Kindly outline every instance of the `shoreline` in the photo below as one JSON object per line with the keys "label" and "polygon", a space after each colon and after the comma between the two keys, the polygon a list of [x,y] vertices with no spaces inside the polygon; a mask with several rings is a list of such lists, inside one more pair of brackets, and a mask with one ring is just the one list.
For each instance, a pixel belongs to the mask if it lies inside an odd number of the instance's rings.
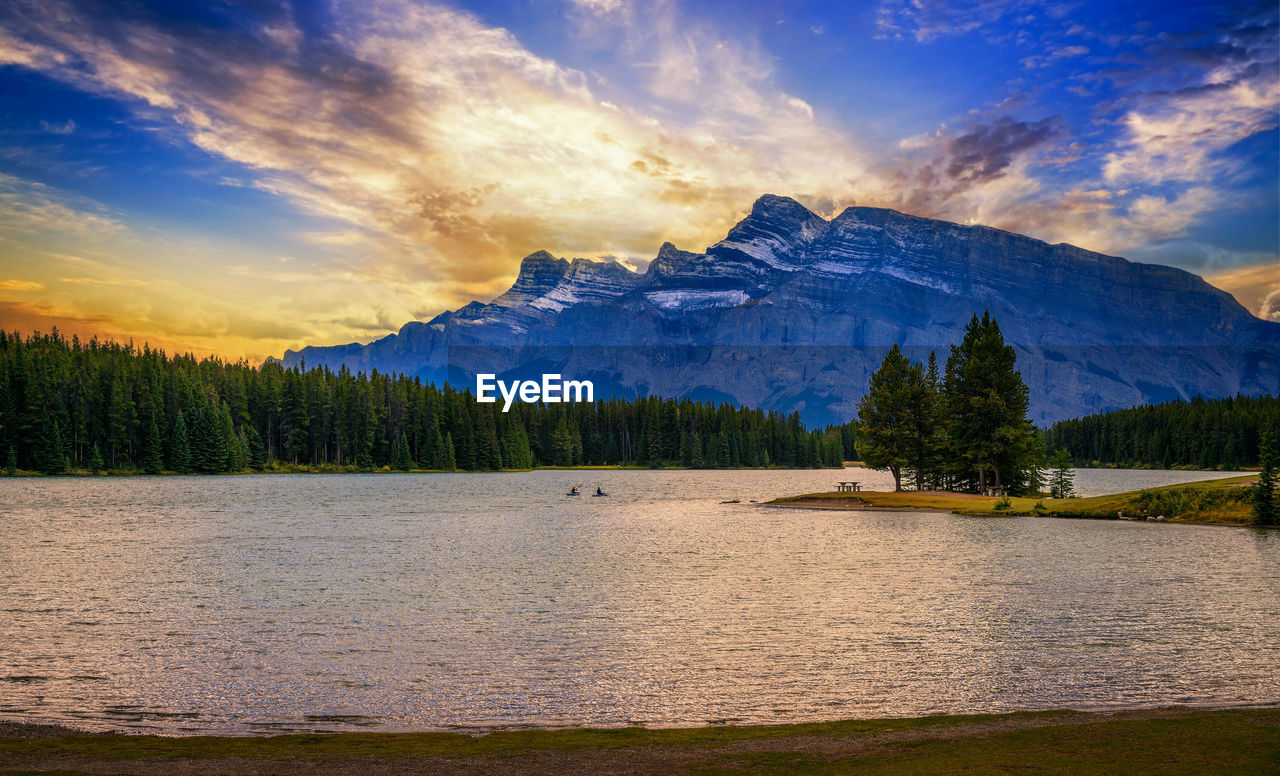
{"label": "shoreline", "polygon": [[138,776],[189,773],[247,776],[251,774],[331,774],[361,776],[408,773],[455,774],[505,773],[563,775],[623,772],[631,774],[778,774],[859,772],[876,774],[1014,771],[1035,765],[1039,774],[1099,774],[1157,769],[1164,774],[1200,774],[1207,765],[1240,773],[1269,773],[1280,759],[1280,706],[1273,705],[1212,708],[1181,706],[1095,711],[1064,709],[986,714],[947,715],[756,726],[708,726],[692,728],[582,728],[497,731],[478,736],[461,733],[338,733],[227,737],[88,734],[54,725],[0,722],[0,772],[129,773]]}
{"label": "shoreline", "polygon": [[55,474],[20,469],[12,474],[0,470],[0,479],[9,478],[47,479],[157,477],[225,477],[291,475],[327,475],[432,474],[492,474],[543,471],[841,471],[834,467],[806,468],[772,466],[762,467],[703,468],[680,466],[660,466],[618,465],[561,466],[544,466],[491,470],[472,470],[420,469],[398,470],[386,468],[366,469],[327,467],[291,467],[268,470],[203,473],[192,472],[184,473],[168,470],[153,474],[129,470],[117,470],[94,472],[83,469]]}
{"label": "shoreline", "polygon": [[781,731],[789,728],[866,723],[919,722],[978,717],[1014,717],[1022,715],[1083,714],[1107,717],[1118,715],[1138,715],[1167,712],[1280,711],[1280,698],[1270,701],[1202,702],[1163,702],[1128,704],[1085,704],[1046,708],[1030,708],[1000,711],[942,712],[931,714],[835,718],[789,722],[767,722],[755,723],[717,722],[647,725],[642,724],[560,725],[518,724],[496,726],[458,725],[443,727],[390,727],[382,729],[353,728],[346,730],[301,727],[281,732],[273,730],[253,731],[217,730],[195,733],[168,733],[130,729],[108,730],[92,730],[76,726],[75,722],[0,715],[0,740],[67,738],[71,737],[150,738],[169,740],[214,739],[253,740],[300,736],[378,736],[457,735],[477,739],[499,734],[580,732],[585,731],[641,731],[651,733],[722,730],[735,731]]}
{"label": "shoreline", "polygon": [[978,517],[1047,517],[1215,525],[1239,527],[1274,528],[1278,526],[1256,526],[1251,523],[1252,514],[1242,489],[1258,478],[1255,474],[1216,479],[1202,480],[1106,495],[1060,499],[1041,497],[1014,497],[1007,499],[944,491],[911,491],[881,492],[877,491],[812,493],[778,498],[761,504],[769,507],[837,511],[939,512]]}

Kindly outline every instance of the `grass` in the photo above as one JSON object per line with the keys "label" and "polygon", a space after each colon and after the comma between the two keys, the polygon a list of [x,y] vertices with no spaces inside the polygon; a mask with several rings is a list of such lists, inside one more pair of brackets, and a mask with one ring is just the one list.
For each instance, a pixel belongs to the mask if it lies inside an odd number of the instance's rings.
{"label": "grass", "polygon": [[[306,773],[325,773],[325,760],[350,764],[350,758],[401,759],[416,772],[478,772],[475,766],[499,761],[508,765],[555,752],[564,773],[595,773],[607,763],[632,762],[637,773],[677,772],[710,776],[725,774],[830,774],[856,772],[860,774],[1021,773],[1052,774],[1146,774],[1277,773],[1280,768],[1280,709],[1209,710],[1178,709],[1120,713],[1114,716],[1065,711],[853,721],[798,725],[650,730],[641,728],[498,732],[479,737],[445,733],[380,734],[356,733],[262,737],[184,737],[100,735],[45,739],[0,739],[0,771],[34,773],[77,773],[76,767],[111,773],[117,769],[162,773],[168,760],[204,761],[238,758],[249,761],[307,760]],[[62,770],[37,770],[43,761]],[[272,772],[268,765],[244,772]]]}
{"label": "grass", "polygon": [[1167,486],[1137,491],[1084,498],[1054,499],[1037,497],[1009,498],[1006,507],[1000,499],[959,493],[902,491],[898,492],[815,493],[777,499],[767,503],[779,505],[859,508],[934,509],[968,515],[1047,516],[1104,519],[1114,519],[1121,515],[1128,517],[1163,516],[1170,522],[1185,522],[1245,525],[1251,521],[1251,511],[1245,486],[1257,479],[1253,474],[1236,477]]}
{"label": "grass", "polygon": [[528,750],[572,751],[581,749],[650,746],[712,746],[729,742],[800,736],[815,737],[861,735],[945,727],[1006,716],[1027,718],[1075,714],[1074,712],[1022,712],[1014,715],[963,715],[768,726],[720,726],[669,729],[629,728],[500,731],[481,736],[452,733],[350,733],[224,737],[212,736],[170,737],[142,735],[93,735],[32,739],[0,739],[0,753],[91,757],[105,760],[136,759],[245,757],[259,759],[364,755],[389,756],[430,755],[469,755]]}
{"label": "grass", "polygon": [[1250,722],[1247,714],[1223,713],[1178,719],[1130,720],[1016,730],[983,737],[925,739],[905,742],[854,758],[830,759],[795,753],[741,754],[732,765],[703,768],[696,773],[714,776],[745,773],[780,776],[801,773],[814,775],[856,773],[867,776],[900,776],[908,774],[1003,774],[1023,773],[1092,776],[1211,774],[1274,774],[1280,771],[1280,731],[1274,714],[1268,722]]}

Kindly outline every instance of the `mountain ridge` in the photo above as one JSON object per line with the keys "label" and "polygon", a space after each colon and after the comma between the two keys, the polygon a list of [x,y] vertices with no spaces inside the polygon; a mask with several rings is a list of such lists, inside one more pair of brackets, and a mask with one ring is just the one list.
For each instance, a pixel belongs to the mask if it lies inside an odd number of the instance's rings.
{"label": "mountain ridge", "polygon": [[1014,347],[1033,396],[1033,419],[1041,422],[1180,397],[1280,392],[1280,325],[1253,317],[1234,298],[1189,272],[1157,264],[1144,264],[988,227],[927,219],[884,208],[850,207],[828,221],[788,198],[764,194],[722,240],[695,254],[665,242],[643,273],[615,263],[558,258],[543,250],[523,258],[515,283],[489,303],[473,302],[370,343],[286,351],[282,363],[398,372],[465,385],[477,370],[514,374],[549,369],[580,379],[597,379],[597,392],[627,396],[658,394],[722,400],[785,411],[797,410],[812,424],[847,420],[885,349],[898,342],[920,360],[934,348],[942,362],[970,316],[990,309]]}

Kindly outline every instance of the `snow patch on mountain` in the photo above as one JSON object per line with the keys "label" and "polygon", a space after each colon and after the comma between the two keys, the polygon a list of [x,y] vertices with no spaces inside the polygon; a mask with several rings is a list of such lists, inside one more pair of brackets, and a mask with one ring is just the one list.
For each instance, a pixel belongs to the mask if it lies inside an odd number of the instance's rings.
{"label": "snow patch on mountain", "polygon": [[702,309],[720,307],[733,307],[746,303],[750,297],[745,291],[736,289],[732,290],[710,290],[695,289],[691,290],[669,290],[646,292],[643,296],[659,308],[668,311],[682,309]]}

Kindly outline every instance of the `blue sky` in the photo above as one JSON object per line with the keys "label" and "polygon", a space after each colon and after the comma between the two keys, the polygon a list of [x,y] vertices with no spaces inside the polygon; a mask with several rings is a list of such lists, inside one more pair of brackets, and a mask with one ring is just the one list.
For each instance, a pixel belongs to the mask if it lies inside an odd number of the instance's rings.
{"label": "blue sky", "polygon": [[1257,314],[1280,318],[1279,12],[1274,3],[1161,3],[886,0],[866,3],[660,2],[581,0],[455,4],[402,0],[182,3],[11,0],[0,9],[0,326],[93,332],[254,359],[300,345],[366,341],[474,298],[488,299],[510,284],[522,256],[539,249],[642,266],[665,240],[698,250],[720,238],[762,192],[790,195],[827,217],[852,204],[886,206],[921,215],[988,225],[1201,273]]}

